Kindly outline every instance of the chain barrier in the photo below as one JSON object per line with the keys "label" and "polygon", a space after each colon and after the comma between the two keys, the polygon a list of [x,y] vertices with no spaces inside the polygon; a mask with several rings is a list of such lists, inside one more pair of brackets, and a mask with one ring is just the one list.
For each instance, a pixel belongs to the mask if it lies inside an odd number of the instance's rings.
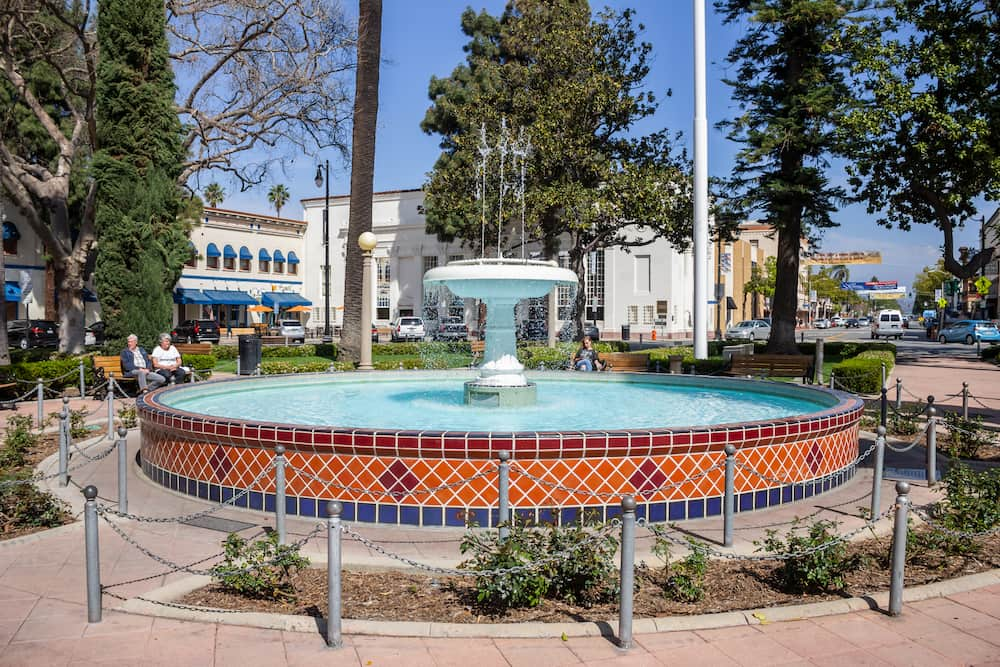
{"label": "chain barrier", "polygon": [[985,409],[990,410],[994,409],[994,408],[983,403],[979,398],[975,396],[970,393],[968,397],[974,401],[981,407]]}
{"label": "chain barrier", "polygon": [[[75,442],[71,442],[74,449],[88,462],[97,462],[109,456],[116,449],[117,443],[115,440],[109,448],[100,454],[92,457],[85,453]],[[107,439],[107,435],[105,433],[98,441],[91,444],[97,444]]]}
{"label": "chain barrier", "polygon": [[578,489],[547,480],[533,475],[514,463],[510,464],[511,472],[515,471],[533,481],[549,488],[569,493],[598,498],[617,498],[628,492],[638,497],[647,497],[657,493],[673,490],[683,485],[700,479],[715,471],[726,467],[724,462],[710,467],[701,472],[676,482],[652,489],[637,489],[630,491],[619,490],[610,492],[595,492],[583,489]]}
{"label": "chain barrier", "polygon": [[[807,556],[818,553],[848,542],[861,533],[872,530],[877,523],[895,512],[896,505],[894,504],[883,512],[856,529],[842,535],[835,535],[825,542],[799,551],[776,554],[753,554],[745,555],[720,551],[703,542],[701,544],[708,554],[725,560],[744,561],[790,560]],[[658,537],[665,539],[679,546],[690,547],[689,543],[685,540],[671,536],[661,527],[648,523],[643,517],[636,522]]]}
{"label": "chain barrier", "polygon": [[[21,479],[7,480],[0,482],[0,489],[21,485],[32,484],[53,479],[60,477],[62,473],[57,472],[52,474],[42,475],[34,475],[30,477]],[[116,448],[116,444],[112,444],[107,450],[91,458],[85,454],[74,444],[78,451],[85,459],[76,465],[68,467],[66,471],[68,473],[78,470],[88,465],[92,462],[100,461],[110,455]],[[107,436],[103,436],[98,442],[103,441]]]}
{"label": "chain barrier", "polygon": [[965,429],[962,428],[953,424],[949,424],[943,421],[939,421],[946,431],[954,431],[969,436],[979,437],[986,441],[987,444],[1000,445],[1000,439],[993,439],[987,436],[987,432],[978,432]]}
{"label": "chain barrier", "polygon": [[869,448],[840,470],[832,472],[814,479],[796,481],[772,477],[758,471],[744,463],[737,461],[735,463],[736,467],[762,480],[772,483],[784,485],[801,486],[818,483],[835,477],[843,473],[845,469],[857,466],[874,451],[876,447],[874,442]]}
{"label": "chain barrier", "polygon": [[908,445],[904,447],[899,447],[893,446],[886,438],[885,444],[886,448],[897,453],[904,453],[914,448],[923,439],[925,434],[922,432],[917,434],[916,438]]}
{"label": "chain barrier", "polygon": [[416,569],[444,575],[470,577],[482,577],[497,576],[503,574],[516,574],[532,571],[544,566],[564,560],[577,551],[603,540],[613,531],[619,529],[621,523],[617,520],[613,520],[585,539],[565,550],[553,554],[544,558],[521,565],[507,568],[480,570],[470,570],[427,565],[398,554],[389,551],[354,531],[345,524],[341,524],[341,530],[344,534],[372,550],[391,559],[404,563]]}
{"label": "chain barrier", "polygon": [[232,506],[238,500],[250,493],[253,486],[265,476],[274,466],[273,462],[268,465],[243,489],[228,500],[203,511],[175,517],[149,517],[121,512],[106,506],[98,506],[98,513],[107,514],[139,522],[150,523],[183,523],[212,514]]}
{"label": "chain barrier", "polygon": [[15,398],[2,400],[2,402],[11,404],[20,402],[24,402],[27,400],[37,400],[37,389],[33,388],[26,393],[22,395]]}
{"label": "chain barrier", "polygon": [[909,420],[915,419],[925,414],[930,404],[925,404],[916,412],[908,415],[906,412],[896,409],[892,401],[890,400],[887,405],[890,411],[897,417]]}
{"label": "chain barrier", "polygon": [[[79,371],[77,367],[72,370],[67,372],[62,375],[46,379],[42,379],[42,384],[44,385],[53,383],[71,376],[78,377]],[[39,378],[31,380],[25,380],[17,378],[13,378],[14,382],[21,384],[34,386],[37,385]]]}
{"label": "chain barrier", "polygon": [[976,532],[958,531],[951,529],[934,520],[926,510],[922,508],[913,508],[912,511],[934,530],[944,533],[952,537],[963,539],[969,539],[1000,534],[1000,525],[988,530]]}
{"label": "chain barrier", "polygon": [[359,494],[370,495],[384,495],[398,498],[413,495],[424,495],[463,486],[472,481],[496,474],[500,468],[496,466],[466,478],[431,488],[406,491],[374,490],[344,485],[320,477],[299,468],[286,463],[286,470],[293,471],[309,480],[318,482],[330,487]]}

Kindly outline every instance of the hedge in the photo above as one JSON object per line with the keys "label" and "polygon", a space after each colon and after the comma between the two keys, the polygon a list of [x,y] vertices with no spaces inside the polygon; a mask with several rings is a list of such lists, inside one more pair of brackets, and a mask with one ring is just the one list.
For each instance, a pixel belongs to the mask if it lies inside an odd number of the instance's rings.
{"label": "hedge", "polygon": [[300,373],[310,373],[325,372],[330,369],[331,363],[315,361],[309,362],[292,362],[280,360],[270,360],[266,361],[262,361],[261,368],[262,375],[270,375]]}
{"label": "hedge", "polygon": [[[70,387],[79,387],[79,376],[78,371],[80,360],[84,359],[84,370],[86,383],[90,386],[94,381],[93,369],[89,355],[84,357],[68,357],[39,361],[30,361],[14,363],[2,371],[3,377],[9,381],[21,380],[27,382],[33,382],[39,378],[45,381],[46,387],[57,391]],[[9,389],[21,395],[31,387],[23,382],[18,387]]]}
{"label": "hedge", "polygon": [[860,394],[875,394],[880,392],[882,377],[882,364],[885,364],[887,376],[893,367],[895,358],[894,351],[884,350],[869,350],[833,365],[832,370],[835,377],[837,388]]}
{"label": "hedge", "polygon": [[182,359],[183,364],[196,370],[200,379],[206,379],[211,376],[211,373],[217,362],[216,356],[211,355],[185,354]]}
{"label": "hedge", "polygon": [[993,344],[981,350],[981,359],[984,361],[990,361],[997,362],[1000,357],[1000,345]]}

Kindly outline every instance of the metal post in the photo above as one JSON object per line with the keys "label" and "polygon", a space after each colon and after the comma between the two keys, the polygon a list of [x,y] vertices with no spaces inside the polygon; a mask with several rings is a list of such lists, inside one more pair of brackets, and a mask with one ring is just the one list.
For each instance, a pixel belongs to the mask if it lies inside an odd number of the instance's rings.
{"label": "metal post", "polygon": [[370,331],[372,324],[373,287],[372,271],[373,263],[373,251],[377,246],[377,238],[372,232],[363,232],[358,238],[357,242],[362,252],[362,299],[359,361],[358,370],[368,371],[373,369],[372,362],[372,349]]}
{"label": "metal post", "polygon": [[343,644],[341,630],[341,522],[342,504],[337,501],[331,501],[327,503],[328,553],[328,601],[326,643],[329,648],[341,648]]}
{"label": "metal post", "polygon": [[127,486],[127,480],[128,462],[126,438],[127,434],[127,430],[124,426],[120,426],[117,431],[118,437],[116,444],[118,459],[118,509],[120,513],[128,513]]}
{"label": "metal post", "polygon": [[884,391],[886,384],[886,366],[883,361],[881,364],[881,386]]}
{"label": "metal post", "polygon": [[114,398],[115,386],[114,375],[110,373],[108,384],[107,408],[108,428],[108,439],[114,439]]}
{"label": "metal post", "polygon": [[278,535],[279,544],[283,545],[286,544],[286,530],[285,526],[286,512],[286,508],[285,495],[286,491],[285,468],[285,449],[284,445],[279,444],[274,447],[275,456],[274,460],[275,472],[275,528]]}
{"label": "metal post", "polygon": [[815,373],[814,384],[823,385],[824,346],[824,340],[821,336],[816,339],[815,352]]}
{"label": "metal post", "polygon": [[71,436],[69,418],[68,397],[63,397],[63,407],[60,416],[59,447],[59,486],[64,487],[68,486],[68,453],[69,441]]}
{"label": "metal post", "polygon": [[37,378],[37,427],[41,430],[44,417],[44,386],[42,378]]}
{"label": "metal post", "polygon": [[500,451],[498,454],[499,461],[498,480],[498,509],[499,539],[502,544],[509,536],[510,507],[509,506],[509,476],[510,470],[509,461],[510,455],[508,451]]}
{"label": "metal post", "polygon": [[897,377],[896,382],[895,408],[897,411],[901,410],[901,387],[902,383],[901,378]]}
{"label": "metal post", "polygon": [[877,435],[875,443],[875,451],[873,481],[872,493],[871,495],[870,518],[873,522],[880,512],[881,494],[881,487],[884,471],[885,441],[886,430],[884,426],[879,426],[877,430]]}
{"label": "metal post", "polygon": [[84,398],[86,394],[85,373],[84,364],[82,358],[79,363],[79,381],[80,397]]}
{"label": "metal post", "polygon": [[241,373],[240,372],[240,359],[239,355],[237,355],[236,360],[236,374],[238,377]]}
{"label": "metal post", "polygon": [[968,382],[963,381],[962,386],[962,408],[963,420],[968,420],[968,400],[969,396],[968,387]]}
{"label": "metal post", "polygon": [[928,419],[926,437],[927,443],[926,450],[926,469],[928,486],[933,486],[937,483],[936,476],[936,410],[932,405],[927,409]]}
{"label": "metal post", "polygon": [[835,374],[833,370],[831,370],[830,379],[830,389],[833,390],[835,389]]}
{"label": "metal post", "polygon": [[86,500],[84,510],[85,532],[85,558],[88,622],[96,623],[101,621],[102,615],[101,600],[102,596],[100,578],[97,505],[95,500],[98,494],[97,487],[89,485],[82,490]]}
{"label": "metal post", "polygon": [[900,616],[902,609],[902,600],[904,581],[904,571],[906,551],[907,523],[910,501],[908,497],[909,485],[906,481],[897,481],[895,486],[897,494],[892,546],[891,578],[889,604],[889,614],[893,616]]}
{"label": "metal post", "polygon": [[621,500],[622,517],[620,580],[619,645],[621,649],[630,649],[632,645],[632,628],[634,584],[635,537],[636,515],[636,502],[632,496],[626,495]]}
{"label": "metal post", "polygon": [[881,398],[880,399],[880,426],[884,428],[887,424],[888,403],[887,392],[887,388],[883,385],[880,391]]}
{"label": "metal post", "polygon": [[736,447],[731,444],[726,444],[725,449],[726,458],[725,463],[724,504],[724,522],[723,545],[730,548],[733,544],[733,526],[735,507],[735,494],[734,490],[735,482],[735,457]]}

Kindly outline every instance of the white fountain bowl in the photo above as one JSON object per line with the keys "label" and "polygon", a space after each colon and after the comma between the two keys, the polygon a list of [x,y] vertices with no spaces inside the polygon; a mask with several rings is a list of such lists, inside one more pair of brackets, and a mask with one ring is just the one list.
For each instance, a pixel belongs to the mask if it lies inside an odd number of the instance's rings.
{"label": "white fountain bowl", "polygon": [[519,299],[540,297],[549,293],[554,286],[576,285],[578,281],[575,273],[568,269],[560,268],[555,262],[498,258],[494,259],[480,259],[451,262],[445,266],[432,269],[424,274],[424,284],[445,284],[452,293],[462,298],[482,298],[487,296],[502,299]]}

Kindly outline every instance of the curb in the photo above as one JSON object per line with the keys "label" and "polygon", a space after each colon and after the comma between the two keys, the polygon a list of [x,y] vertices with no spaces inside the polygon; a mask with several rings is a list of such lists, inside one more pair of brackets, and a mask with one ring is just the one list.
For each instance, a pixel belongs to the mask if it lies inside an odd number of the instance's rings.
{"label": "curb", "polygon": [[[341,628],[345,634],[400,637],[473,638],[542,638],[615,636],[619,620],[613,618],[606,621],[571,623],[543,623],[539,622],[475,624],[360,620],[344,619]],[[888,591],[882,591],[871,595],[799,605],[697,615],[633,619],[633,633],[640,634],[715,629],[728,627],[762,625],[872,610],[884,611],[888,604]],[[207,584],[211,578],[206,576],[191,576],[127,601],[114,610],[126,613],[196,622],[310,633],[326,631],[324,619],[296,615],[208,610],[169,605],[176,599]],[[1000,584],[1000,568],[985,572],[904,589],[904,603],[942,597]]]}

